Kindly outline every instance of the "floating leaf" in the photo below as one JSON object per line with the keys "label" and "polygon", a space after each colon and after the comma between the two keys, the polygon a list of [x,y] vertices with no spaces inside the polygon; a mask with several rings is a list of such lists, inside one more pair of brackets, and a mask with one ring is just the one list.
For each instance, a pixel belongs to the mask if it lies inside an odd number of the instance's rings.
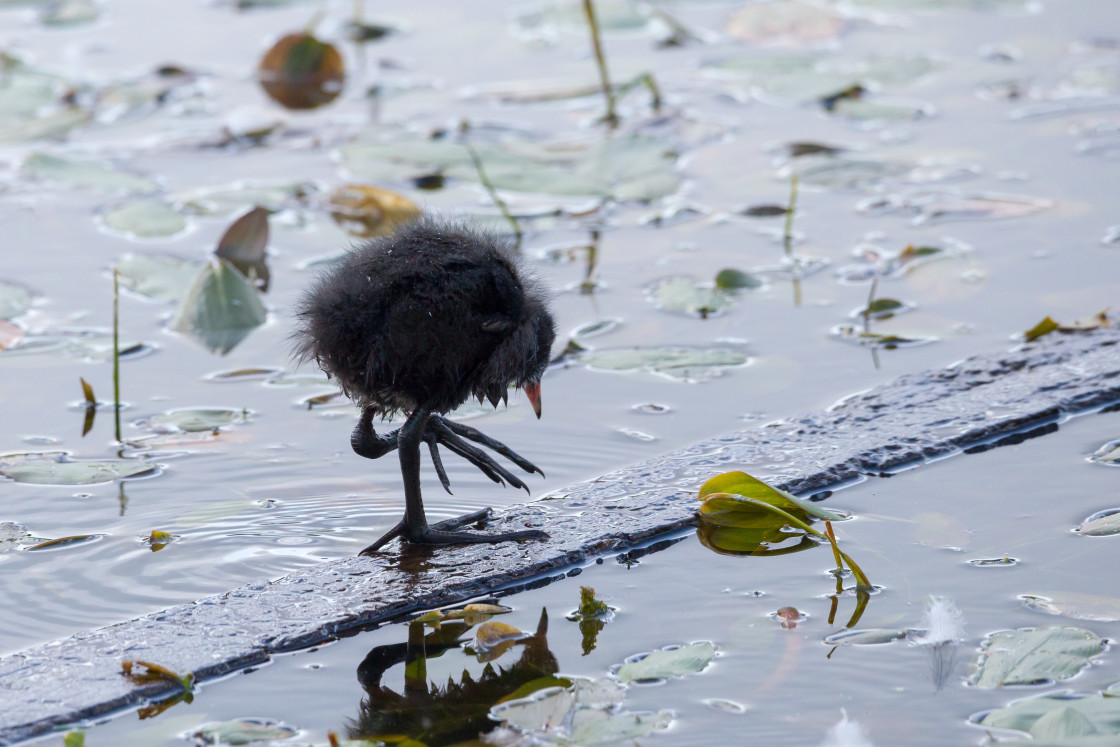
{"label": "floating leaf", "polygon": [[258,68],[258,79],[268,96],[286,108],[297,110],[313,109],[333,101],[341,94],[345,77],[345,69],[341,55],[333,45],[319,40],[309,33],[297,33],[284,36],[265,54]]}
{"label": "floating leaf", "polygon": [[63,742],[63,747],[85,747],[84,731],[72,731],[64,735]]}
{"label": "floating leaf", "polygon": [[157,530],[153,530],[147,538],[146,538],[152,552],[160,551],[175,539],[174,535],[167,532]]}
{"label": "floating leaf", "polygon": [[874,333],[849,325],[839,325],[830,331],[831,336],[842,341],[864,346],[892,350],[902,347],[911,347],[935,342],[937,338],[929,336],[905,336],[894,334]]}
{"label": "floating leaf", "polygon": [[[573,34],[587,35],[587,21],[581,4],[572,0],[551,0],[541,6],[519,9],[514,13],[512,28],[515,35],[527,41],[552,41],[561,32]],[[652,19],[649,12],[623,0],[596,0],[595,11],[597,23],[604,34],[617,33],[646,33],[650,31]]]}
{"label": "floating leaf", "polygon": [[0,474],[20,483],[47,485],[91,485],[127,478],[159,474],[159,468],[154,464],[132,460],[70,461],[62,453],[49,453],[0,454]]}
{"label": "floating leaf", "polygon": [[573,330],[570,336],[574,339],[586,339],[596,337],[612,331],[618,328],[622,323],[622,319],[615,318],[597,320],[583,324]]}
{"label": "floating leaf", "polygon": [[912,310],[914,305],[896,299],[886,298],[876,298],[868,305],[856,310],[852,315],[860,318],[867,317],[877,320],[883,320],[891,318],[897,314]]}
{"label": "floating leaf", "polygon": [[31,308],[32,302],[32,293],[27,289],[17,284],[0,281],[0,319],[9,320],[21,316]]}
{"label": "floating leaf", "polygon": [[504,623],[493,621],[488,621],[479,626],[472,642],[472,647],[476,652],[485,653],[504,643],[524,638],[526,634],[514,627]]}
{"label": "floating leaf", "polygon": [[61,138],[74,129],[88,123],[92,117],[86,109],[75,106],[66,106],[45,114],[28,119],[19,120],[0,125],[0,142],[18,142]]}
{"label": "floating leaf", "polygon": [[753,289],[761,286],[763,282],[757,278],[743,271],[731,268],[726,268],[719,271],[715,277],[715,284],[717,288],[730,290],[743,289]]}
{"label": "floating leaf", "polygon": [[94,0],[55,0],[46,5],[40,19],[45,26],[68,27],[89,23],[97,19],[100,14],[100,8]]}
{"label": "floating leaf", "polygon": [[913,121],[931,118],[936,110],[931,104],[920,102],[909,102],[880,99],[854,98],[844,98],[839,100],[828,110],[833,116],[863,122],[886,121]]}
{"label": "floating leaf", "polygon": [[874,645],[888,643],[906,638],[908,631],[904,629],[855,629],[845,630],[828,636],[823,639],[823,643],[827,645],[838,645],[842,644],[855,645]]}
{"label": "floating leaf", "polygon": [[1077,619],[1106,622],[1120,621],[1120,599],[1076,592],[1047,592],[1036,595],[1021,595],[1020,597],[1029,608],[1053,615],[1060,615]]}
{"label": "floating leaf", "polygon": [[[613,196],[623,199],[647,201],[670,195],[680,187],[680,179],[673,171],[678,156],[676,150],[666,142],[644,135],[627,135],[583,143],[560,142],[552,144],[510,139],[498,145],[480,142],[473,145],[492,185],[499,190],[573,196]],[[432,172],[472,181],[478,181],[478,172],[468,150],[460,143],[444,139],[357,144],[341,149],[344,165],[351,171],[372,179],[404,180]]]}
{"label": "floating leaf", "polygon": [[843,516],[827,510],[814,503],[797,497],[788,492],[772,486],[742,471],[733,471],[717,475],[707,480],[698,491],[698,499],[704,501],[714,494],[728,494],[744,496],[787,510],[796,510],[828,521],[844,521]]}
{"label": "floating leaf", "polygon": [[835,38],[844,31],[844,21],[835,12],[826,7],[796,0],[769,0],[750,4],[735,12],[729,19],[727,25],[728,34],[738,39],[758,44],[793,46],[804,46]]}
{"label": "floating leaf", "polygon": [[1047,316],[1035,326],[1023,333],[1024,338],[1026,342],[1032,342],[1042,337],[1059,329],[1059,324],[1049,316]]}
{"label": "floating leaf", "polygon": [[412,201],[392,191],[365,185],[345,185],[333,191],[328,199],[331,216],[342,229],[352,236],[360,238],[371,238],[390,234],[399,227],[420,217],[421,211]]}
{"label": "floating leaf", "polygon": [[625,372],[632,371],[646,371],[677,380],[690,381],[700,381],[720,375],[724,368],[742,366],[750,361],[747,356],[735,351],[716,348],[710,349],[688,348],[648,348],[636,347],[590,351],[579,355],[579,359],[590,368],[595,370]]}
{"label": "floating leaf", "polygon": [[160,301],[178,301],[185,296],[205,265],[201,262],[180,259],[172,256],[152,254],[126,254],[119,261],[117,265],[121,283],[125,288],[140,295]]}
{"label": "floating leaf", "polygon": [[176,201],[195,213],[208,216],[224,216],[261,206],[273,213],[292,206],[304,204],[308,198],[321,190],[315,182],[289,182],[267,183],[252,181],[242,181],[226,185],[201,189],[175,195]]}
{"label": "floating leaf", "polygon": [[107,191],[130,192],[153,192],[159,186],[151,179],[112,169],[97,162],[59,157],[39,152],[28,155],[22,165],[21,172],[34,178],[70,187],[87,188]]}
{"label": "floating leaf", "polygon": [[1112,508],[1095,513],[1087,518],[1074,530],[1084,536],[1108,536],[1120,533],[1120,508]]}
{"label": "floating leaf", "polygon": [[[989,729],[1010,729],[1028,733],[1035,737],[1035,741],[1043,741],[1047,744],[1078,745],[1106,744],[1115,743],[1116,735],[1120,734],[1120,697],[1115,697],[1111,689],[1103,693],[1081,695],[1062,692],[1017,700],[1006,706],[984,714],[977,723]],[[1091,723],[1100,737],[1098,742],[1081,742],[1068,739],[1074,735],[1054,733],[1057,719],[1065,720],[1069,717],[1065,715],[1051,716],[1064,711],[1075,711]],[[1045,736],[1035,733],[1034,726],[1049,715],[1049,719],[1039,729],[1048,732]],[[1084,724],[1080,723],[1072,725],[1077,732],[1084,733]]]}
{"label": "floating leaf", "polygon": [[234,424],[245,422],[249,414],[248,410],[225,408],[184,408],[170,411],[162,415],[151,417],[137,423],[139,425],[160,433],[213,431]]}
{"label": "floating leaf", "polygon": [[86,535],[76,535],[48,540],[35,544],[25,548],[26,551],[36,551],[61,549],[98,541],[106,535],[100,534],[88,534]]}
{"label": "floating leaf", "polygon": [[588,745],[611,744],[624,740],[633,740],[660,730],[666,729],[672,721],[672,712],[665,710],[652,713],[640,713],[594,709],[578,709],[572,715],[569,745]]}
{"label": "floating leaf", "polygon": [[654,651],[639,658],[629,660],[620,666],[614,675],[623,683],[673,678],[702,671],[715,656],[715,648],[712,643],[704,641],[681,646],[671,647]]}
{"label": "floating leaf", "polygon": [[105,226],[124,235],[137,238],[163,238],[173,236],[185,230],[187,226],[186,219],[166,203],[148,200],[125,203],[105,213],[102,219]]}
{"label": "floating leaf", "polygon": [[1103,650],[1104,644],[1100,637],[1091,631],[1073,627],[1047,626],[998,632],[987,636],[977,657],[970,667],[969,683],[981,687],[1036,684],[1066,679],[1075,675]]}
{"label": "floating leaf", "polygon": [[273,721],[254,719],[238,719],[204,725],[194,732],[193,737],[205,745],[245,745],[258,741],[289,739],[296,736],[298,730]]}
{"label": "floating leaf", "polygon": [[675,277],[659,282],[652,288],[651,297],[659,309],[699,316],[705,319],[730,307],[734,301],[730,294],[718,287],[708,287],[697,283],[687,278]]}
{"label": "floating leaf", "polygon": [[266,251],[270,235],[268,218],[270,211],[261,207],[255,207],[230,225],[221,238],[215,251],[216,256],[231,263],[240,273],[263,292],[268,290],[270,274],[266,261]]}
{"label": "floating leaf", "polygon": [[227,260],[218,259],[216,263],[209,263],[201,271],[183,299],[171,324],[171,328],[198,341],[214,353],[226,354],[239,344],[251,331],[266,321],[267,312],[253,285]]}

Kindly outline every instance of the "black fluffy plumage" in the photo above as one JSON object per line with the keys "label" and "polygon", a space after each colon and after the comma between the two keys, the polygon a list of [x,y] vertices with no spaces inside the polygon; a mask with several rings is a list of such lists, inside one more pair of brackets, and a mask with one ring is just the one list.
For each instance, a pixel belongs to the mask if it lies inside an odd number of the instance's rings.
{"label": "black fluffy plumage", "polygon": [[542,289],[522,270],[511,246],[497,237],[462,225],[425,217],[386,238],[375,239],[351,251],[344,260],[319,276],[297,309],[296,353],[302,360],[313,359],[340,384],[344,392],[360,406],[383,416],[413,411],[420,405],[435,413],[448,413],[472,396],[495,405],[506,398],[509,386],[524,387],[538,383],[548,363],[556,329]]}

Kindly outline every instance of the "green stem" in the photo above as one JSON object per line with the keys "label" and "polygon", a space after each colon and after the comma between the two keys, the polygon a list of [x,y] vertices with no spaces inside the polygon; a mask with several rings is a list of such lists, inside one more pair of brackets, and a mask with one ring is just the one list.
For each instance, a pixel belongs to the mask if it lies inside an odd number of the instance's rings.
{"label": "green stem", "polygon": [[114,267],[113,272],[113,376],[114,398],[115,430],[116,439],[118,443],[122,443],[120,414],[121,410],[120,385],[120,355],[119,332],[119,270]]}
{"label": "green stem", "polygon": [[583,0],[583,5],[590,29],[594,55],[599,69],[601,86],[606,102],[606,113],[603,119],[612,129],[618,125],[618,117],[615,111],[615,97],[613,93],[605,57],[601,43],[600,32],[592,0]]}
{"label": "green stem", "polygon": [[793,217],[796,209],[796,205],[798,194],[798,184],[799,178],[796,172],[791,175],[791,186],[789,202],[787,210],[783,236],[783,244],[785,255],[792,258],[792,247],[793,237],[792,233]]}
{"label": "green stem", "polygon": [[475,166],[480,182],[505,219],[509,222],[514,233],[517,246],[520,247],[524,235],[518,222],[509,210],[507,205],[500,197],[486,175],[481,159],[471,144],[463,142],[464,146],[467,150]]}
{"label": "green stem", "polygon": [[863,314],[864,320],[864,333],[870,335],[870,318],[872,305],[875,299],[875,295],[877,290],[878,276],[876,275],[873,279],[869,292],[865,310]]}

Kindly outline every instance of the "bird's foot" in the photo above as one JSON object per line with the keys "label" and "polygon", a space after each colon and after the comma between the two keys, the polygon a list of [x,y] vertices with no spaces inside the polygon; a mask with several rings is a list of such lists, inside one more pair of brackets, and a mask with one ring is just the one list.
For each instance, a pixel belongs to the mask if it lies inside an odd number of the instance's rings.
{"label": "bird's foot", "polygon": [[467,441],[472,441],[488,448],[505,457],[527,472],[544,475],[542,470],[500,442],[493,439],[473,428],[432,414],[425,428],[423,439],[428,443],[434,465],[442,485],[450,493],[450,484],[436,446],[442,445],[472,463],[494,482],[512,485],[530,491],[525,483],[495,461],[492,457]]}
{"label": "bird's foot", "polygon": [[525,530],[496,534],[484,534],[452,531],[462,527],[486,521],[492,515],[492,509],[486,508],[427,526],[419,532],[406,530],[406,524],[403,519],[387,533],[358,554],[362,556],[371,556],[391,540],[398,537],[411,544],[434,545],[492,543],[530,539],[544,539],[549,536],[541,530]]}

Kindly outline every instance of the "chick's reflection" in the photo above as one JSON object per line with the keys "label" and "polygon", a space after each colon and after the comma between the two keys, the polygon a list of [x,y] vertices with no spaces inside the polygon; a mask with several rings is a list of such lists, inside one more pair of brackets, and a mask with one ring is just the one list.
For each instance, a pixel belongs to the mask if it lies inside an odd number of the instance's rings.
{"label": "chick's reflection", "polygon": [[[561,684],[555,676],[559,664],[547,645],[548,611],[542,610],[535,634],[516,641],[514,648],[521,647],[521,657],[505,666],[488,661],[476,680],[465,668],[458,682],[450,678],[445,684],[428,683],[427,662],[453,649],[449,656],[460,655],[460,646],[472,625],[462,620],[440,622],[434,630],[427,632],[424,622],[415,621],[409,625],[408,642],[377,647],[371,650],[358,668],[358,679],[367,694],[360,705],[358,717],[347,728],[349,738],[356,739],[393,735],[397,740],[404,735],[429,747],[437,747],[473,740],[496,725],[487,715],[492,707],[515,692],[521,697],[543,687]],[[404,693],[398,693],[382,683],[382,679],[391,668],[404,662]],[[507,651],[498,658],[509,658],[513,652]]]}

